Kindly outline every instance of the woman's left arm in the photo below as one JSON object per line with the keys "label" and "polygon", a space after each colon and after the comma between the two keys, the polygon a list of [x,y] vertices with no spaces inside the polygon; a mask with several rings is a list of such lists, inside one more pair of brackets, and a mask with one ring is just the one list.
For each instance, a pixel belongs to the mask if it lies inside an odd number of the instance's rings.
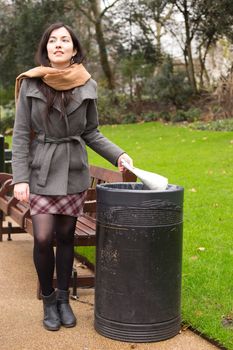
{"label": "woman's left arm", "polygon": [[86,128],[83,134],[81,135],[87,145],[114,165],[119,167],[120,172],[124,170],[122,163],[122,159],[124,159],[132,165],[132,160],[125,152],[125,151],[112,142],[101,133],[98,129],[99,124],[98,121],[98,114],[95,100],[90,99],[88,103],[86,117],[87,121]]}

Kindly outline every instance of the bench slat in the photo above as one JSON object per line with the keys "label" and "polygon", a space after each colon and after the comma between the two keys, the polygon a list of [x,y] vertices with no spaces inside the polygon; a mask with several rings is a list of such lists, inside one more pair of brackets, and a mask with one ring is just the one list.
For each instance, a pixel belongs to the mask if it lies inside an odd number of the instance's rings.
{"label": "bench slat", "polygon": [[96,220],[90,217],[86,217],[82,215],[82,216],[79,217],[77,223],[78,224],[79,222],[84,224],[88,227],[89,227],[93,230],[95,231],[96,227]]}
{"label": "bench slat", "polygon": [[76,230],[78,234],[82,234],[82,233],[88,236],[89,235],[95,235],[95,230],[92,229],[86,225],[85,225],[78,221],[76,226]]}

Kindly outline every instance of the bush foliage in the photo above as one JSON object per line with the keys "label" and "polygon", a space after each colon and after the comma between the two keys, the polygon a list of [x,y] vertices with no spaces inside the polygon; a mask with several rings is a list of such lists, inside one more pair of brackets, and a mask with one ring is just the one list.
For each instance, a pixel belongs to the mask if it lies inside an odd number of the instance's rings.
{"label": "bush foliage", "polygon": [[192,124],[189,126],[193,129],[201,130],[218,131],[233,131],[233,118],[229,118],[231,119],[225,119],[207,122],[202,122],[200,121]]}
{"label": "bush foliage", "polygon": [[11,133],[14,123],[15,110],[14,106],[14,102],[13,101],[4,106],[4,107],[0,105],[0,112],[1,110],[0,119],[0,133],[4,135],[10,133]]}

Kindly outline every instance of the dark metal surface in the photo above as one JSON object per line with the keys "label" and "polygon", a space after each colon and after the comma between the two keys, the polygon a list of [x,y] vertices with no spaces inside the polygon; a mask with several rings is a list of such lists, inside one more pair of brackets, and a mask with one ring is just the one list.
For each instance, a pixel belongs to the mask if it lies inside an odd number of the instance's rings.
{"label": "dark metal surface", "polygon": [[172,337],[179,332],[181,319],[181,282],[182,248],[182,226],[183,188],[174,185],[170,186],[168,191],[144,191],[141,184],[122,183],[97,186],[97,233],[96,266],[95,307],[95,328],[101,334],[111,338],[125,341],[142,342],[158,341]]}

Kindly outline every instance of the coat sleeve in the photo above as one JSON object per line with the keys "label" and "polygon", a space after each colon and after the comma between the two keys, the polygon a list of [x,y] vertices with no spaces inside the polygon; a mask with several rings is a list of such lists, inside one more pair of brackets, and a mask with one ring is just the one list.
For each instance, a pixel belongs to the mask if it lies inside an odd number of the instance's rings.
{"label": "coat sleeve", "polygon": [[113,143],[102,134],[98,129],[98,114],[96,105],[96,101],[90,98],[87,108],[87,112],[86,117],[87,121],[86,128],[82,136],[87,145],[96,152],[114,165],[117,165],[117,160],[121,154],[126,152]]}
{"label": "coat sleeve", "polygon": [[29,164],[28,160],[29,158],[29,150],[31,129],[30,114],[31,113],[30,98],[26,96],[27,88],[27,80],[23,78],[22,86],[21,84],[20,92],[16,107],[16,113],[13,132],[12,149],[12,160],[13,182],[14,184],[24,182],[29,184],[29,175],[30,177]]}

